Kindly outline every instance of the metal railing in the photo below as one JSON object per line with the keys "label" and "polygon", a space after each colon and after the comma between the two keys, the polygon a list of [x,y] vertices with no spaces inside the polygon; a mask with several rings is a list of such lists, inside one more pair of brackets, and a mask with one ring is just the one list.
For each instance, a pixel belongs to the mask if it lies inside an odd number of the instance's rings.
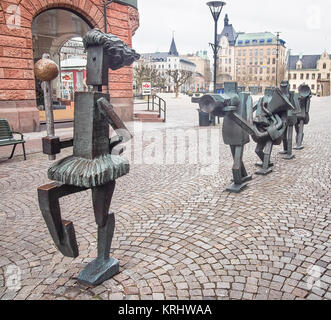
{"label": "metal railing", "polygon": [[139,99],[147,97],[147,101],[142,102],[138,102],[134,99],[134,105],[143,105],[147,104],[147,111],[151,111],[155,112],[155,111],[159,112],[158,118],[162,119],[163,117],[163,122],[166,122],[167,112],[167,105],[165,100],[160,97],[156,95],[150,95],[146,96],[140,95],[139,96],[135,96],[135,99]]}

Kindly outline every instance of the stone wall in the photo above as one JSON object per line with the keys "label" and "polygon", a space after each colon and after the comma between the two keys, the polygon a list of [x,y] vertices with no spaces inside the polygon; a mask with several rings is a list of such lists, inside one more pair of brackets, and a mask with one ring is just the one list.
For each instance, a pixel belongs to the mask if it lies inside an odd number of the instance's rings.
{"label": "stone wall", "polygon": [[[32,32],[31,27],[34,17],[47,9],[56,8],[65,8],[82,16],[94,26],[102,30],[104,29],[103,0],[11,0],[5,1],[1,0],[0,5],[0,118],[7,118],[14,130],[25,132],[39,131],[39,113],[36,107],[35,96],[35,90]],[[111,72],[109,83],[111,97],[118,112],[125,121],[133,119],[132,84],[132,67],[127,67],[115,72]],[[132,42],[132,37],[139,25],[139,18],[137,10],[128,6],[112,3],[107,10],[108,32],[113,33],[131,46]],[[14,13],[20,14],[15,21]],[[15,6],[20,9],[15,11]],[[17,22],[21,23],[18,28]]]}

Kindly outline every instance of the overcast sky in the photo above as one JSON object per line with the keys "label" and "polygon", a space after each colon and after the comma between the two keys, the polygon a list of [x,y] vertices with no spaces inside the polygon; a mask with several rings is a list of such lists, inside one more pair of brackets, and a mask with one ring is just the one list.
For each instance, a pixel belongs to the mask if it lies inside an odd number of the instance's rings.
{"label": "overcast sky", "polygon": [[[225,14],[228,13],[230,21],[236,31],[251,32],[259,32],[268,31],[273,32],[280,31],[282,39],[286,40],[286,47],[292,49],[292,54],[320,54],[326,49],[331,55],[331,0],[325,0],[245,0],[228,0],[226,5],[223,9],[219,22],[219,34],[222,30]],[[161,51],[165,53],[169,50],[173,31],[175,31],[175,37],[177,48],[180,54],[194,53],[199,50],[208,50],[211,57],[211,50],[207,44],[214,41],[214,22],[205,0],[138,0],[138,6],[140,14],[140,25],[133,40],[133,45],[137,52],[142,53]]]}

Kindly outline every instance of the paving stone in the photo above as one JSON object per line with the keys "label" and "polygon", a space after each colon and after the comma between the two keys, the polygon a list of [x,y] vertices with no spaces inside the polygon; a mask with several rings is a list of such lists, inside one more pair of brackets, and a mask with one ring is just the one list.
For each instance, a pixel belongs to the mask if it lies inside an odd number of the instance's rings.
{"label": "paving stone", "polygon": [[[0,288],[0,299],[103,299],[117,300],[128,299],[285,299],[330,299],[331,271],[331,254],[328,247],[330,236],[329,223],[331,186],[329,179],[329,160],[331,98],[312,98],[311,122],[305,128],[305,150],[295,151],[296,159],[285,163],[275,150],[273,154],[275,166],[272,174],[266,177],[254,177],[247,189],[238,196],[224,191],[232,177],[232,157],[228,147],[223,144],[220,128],[210,128],[220,141],[216,146],[222,157],[221,165],[211,174],[201,174],[205,166],[200,163],[191,164],[187,158],[183,164],[157,164],[137,163],[134,157],[140,152],[134,149],[127,153],[131,164],[131,174],[119,179],[112,203],[116,218],[116,226],[110,254],[120,260],[121,272],[97,288],[80,288],[77,283],[77,277],[82,268],[96,257],[96,226],[93,214],[91,192],[87,191],[60,199],[65,218],[74,223],[81,256],[77,259],[65,258],[56,250],[40,213],[36,191],[39,186],[49,183],[47,172],[50,163],[44,154],[29,152],[27,162],[18,157],[12,160],[0,159],[0,192],[1,196],[0,227],[1,256],[0,261],[0,281],[4,282],[3,274],[9,265],[19,266],[22,271],[21,288],[14,294]],[[148,134],[154,134],[153,127],[164,140],[171,134],[171,127],[179,128],[186,133],[186,129],[199,138],[199,147],[202,152],[210,140],[205,134],[209,129],[197,127],[196,108],[187,96],[177,99],[168,99],[169,117],[167,124],[150,124],[140,129],[133,128],[133,123],[128,123],[135,136],[132,142],[136,142],[140,132],[143,136],[142,154],[148,152],[151,142],[147,138]],[[255,172],[255,145],[252,141],[245,149],[245,165],[249,173]],[[307,286],[311,266],[318,267],[321,275],[315,278],[321,284],[309,290]],[[291,233],[292,229],[310,230],[311,236],[304,238],[296,237]],[[70,148],[61,152],[61,158],[73,154]],[[160,147],[160,154],[164,159],[170,150]],[[183,147],[189,155],[189,146]],[[0,156],[4,154],[1,147]]]}

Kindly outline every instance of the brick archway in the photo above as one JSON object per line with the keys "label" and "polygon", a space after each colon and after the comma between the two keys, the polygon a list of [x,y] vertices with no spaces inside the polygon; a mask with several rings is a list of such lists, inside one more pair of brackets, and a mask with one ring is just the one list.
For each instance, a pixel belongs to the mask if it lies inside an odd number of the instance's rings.
{"label": "brick archway", "polygon": [[[13,129],[28,132],[39,130],[39,113],[36,107],[35,90],[32,32],[31,27],[34,18],[44,11],[57,8],[69,10],[81,17],[92,26],[102,29],[104,28],[103,5],[103,0],[21,0],[16,3],[20,11],[20,28],[10,28],[5,24],[11,16],[6,12],[9,5],[16,5],[11,2],[1,0],[0,13],[0,118],[7,118]],[[111,73],[109,86],[113,103],[119,114],[125,120],[132,120],[133,116],[132,95],[132,68],[128,67]],[[132,10],[128,6],[112,3],[107,10],[107,16],[108,30],[130,45],[132,41],[132,35],[137,27],[131,25]]]}

